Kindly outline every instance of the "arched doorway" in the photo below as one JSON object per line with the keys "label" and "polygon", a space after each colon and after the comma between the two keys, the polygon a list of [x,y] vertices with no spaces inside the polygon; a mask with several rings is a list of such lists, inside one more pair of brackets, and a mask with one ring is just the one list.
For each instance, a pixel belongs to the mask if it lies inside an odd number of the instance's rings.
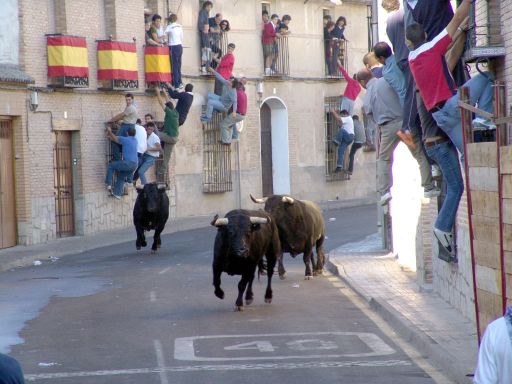
{"label": "arched doorway", "polygon": [[261,135],[262,182],[262,188],[263,196],[268,196],[272,194],[290,194],[289,144],[288,139],[288,111],[283,101],[276,97],[271,97],[264,100],[260,109]]}

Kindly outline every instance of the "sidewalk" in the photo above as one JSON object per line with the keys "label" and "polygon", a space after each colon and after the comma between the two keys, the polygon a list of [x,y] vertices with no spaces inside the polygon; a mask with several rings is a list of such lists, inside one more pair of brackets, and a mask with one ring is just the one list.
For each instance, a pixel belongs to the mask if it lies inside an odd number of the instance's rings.
{"label": "sidewalk", "polygon": [[394,256],[380,252],[366,250],[355,252],[353,245],[351,249],[339,248],[329,253],[328,269],[342,278],[355,292],[369,303],[371,307],[385,319],[395,331],[411,344],[423,355],[430,359],[436,367],[441,368],[446,375],[457,383],[472,383],[472,378],[465,376],[474,372],[478,349],[476,331],[476,326],[433,292],[421,292],[414,279],[416,275],[412,272],[405,272],[400,267]]}
{"label": "sidewalk", "polygon": [[[84,236],[77,236],[55,240],[46,243],[29,246],[17,246],[0,250],[0,272],[14,268],[31,265],[36,260],[43,262],[51,260],[50,258],[56,257],[58,258],[72,254],[81,253],[103,247],[123,243],[131,239],[135,247],[136,234],[134,226],[131,226],[127,228]],[[209,226],[213,216],[209,215],[174,219],[169,219],[162,234],[166,234],[200,228]],[[151,238],[154,232],[150,232]]]}

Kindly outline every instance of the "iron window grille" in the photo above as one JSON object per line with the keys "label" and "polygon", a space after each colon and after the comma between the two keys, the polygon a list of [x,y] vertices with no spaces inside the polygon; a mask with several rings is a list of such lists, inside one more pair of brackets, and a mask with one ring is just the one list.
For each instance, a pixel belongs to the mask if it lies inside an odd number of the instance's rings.
{"label": "iron window grille", "polygon": [[[324,98],[324,116],[325,138],[325,158],[326,174],[325,172],[326,181],[330,182],[344,180],[348,179],[348,175],[343,172],[336,173],[335,171],[337,164],[337,146],[334,142],[334,139],[339,128],[337,122],[330,111],[333,110],[339,110],[341,100],[340,96],[332,96]],[[345,163],[347,161],[350,146],[345,153]]]}

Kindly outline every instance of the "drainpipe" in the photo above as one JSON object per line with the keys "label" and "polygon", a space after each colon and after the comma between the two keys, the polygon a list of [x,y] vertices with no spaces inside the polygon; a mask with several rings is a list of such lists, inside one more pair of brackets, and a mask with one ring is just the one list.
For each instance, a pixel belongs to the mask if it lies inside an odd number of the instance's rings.
{"label": "drainpipe", "polygon": [[372,0],[372,19],[371,23],[372,31],[372,40],[373,44],[375,44],[379,41],[378,26],[378,0]]}

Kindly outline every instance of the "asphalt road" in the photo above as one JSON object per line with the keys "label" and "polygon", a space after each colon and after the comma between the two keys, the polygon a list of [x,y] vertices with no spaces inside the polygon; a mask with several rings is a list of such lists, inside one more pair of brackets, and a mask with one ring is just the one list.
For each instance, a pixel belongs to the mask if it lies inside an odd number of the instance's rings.
{"label": "asphalt road", "polygon": [[[87,384],[126,383],[149,384],[188,383],[343,383],[434,383],[431,379],[343,293],[343,286],[335,278],[321,277],[305,282],[302,256],[295,259],[286,254],[287,280],[273,280],[274,300],[270,305],[263,302],[265,279],[254,283],[255,301],[242,312],[233,311],[239,278],[222,275],[222,286],[227,296],[221,301],[213,295],[211,267],[214,227],[165,235],[160,254],[150,255],[148,249],[137,253],[132,238],[127,243],[65,258],[37,267],[22,268],[0,274],[0,351],[7,351],[21,362],[28,382],[47,384],[83,383]],[[362,240],[376,231],[376,206],[332,210],[325,213],[327,230],[326,250]]]}

